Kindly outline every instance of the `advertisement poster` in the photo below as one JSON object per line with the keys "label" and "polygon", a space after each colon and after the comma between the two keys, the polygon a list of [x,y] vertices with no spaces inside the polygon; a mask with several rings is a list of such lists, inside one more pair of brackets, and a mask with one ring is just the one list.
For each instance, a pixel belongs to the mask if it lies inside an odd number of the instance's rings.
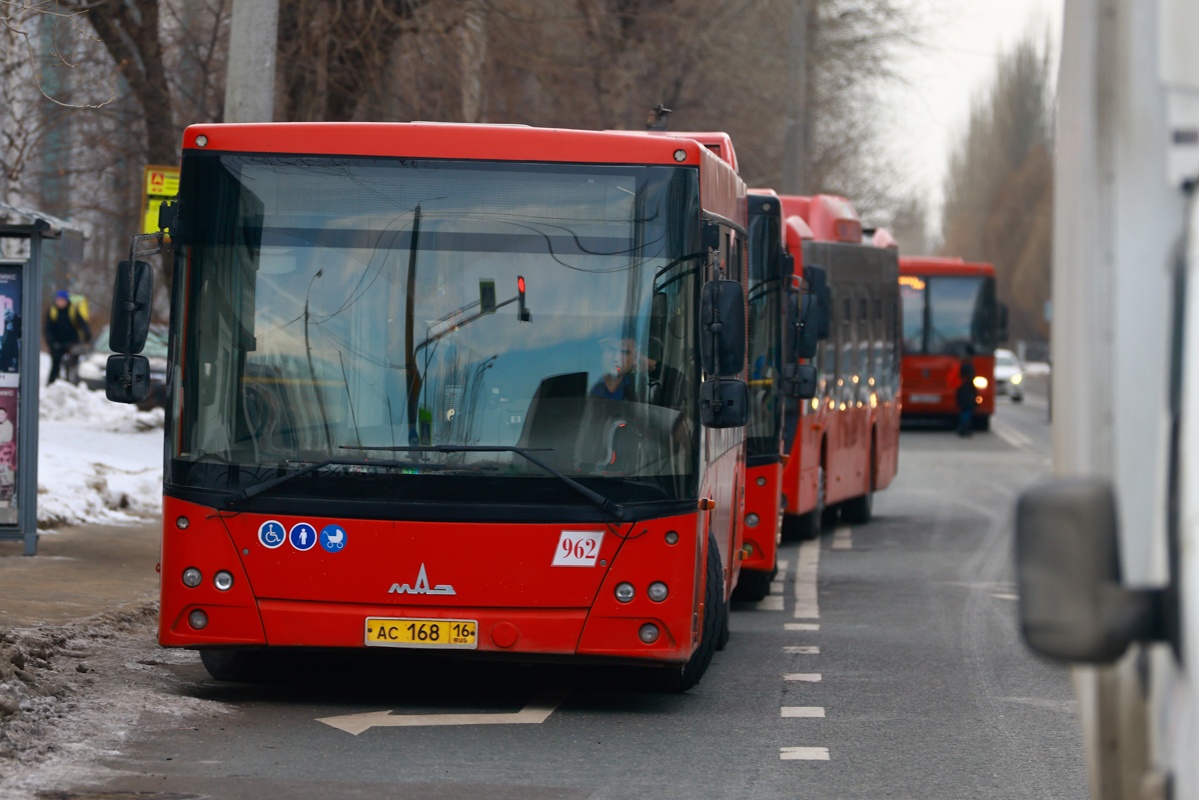
{"label": "advertisement poster", "polygon": [[17,418],[18,392],[17,388],[0,388],[0,524],[16,524],[18,520],[15,495],[16,484],[17,452],[16,422]]}
{"label": "advertisement poster", "polygon": [[0,388],[16,388],[19,384],[19,364],[21,325],[21,265],[6,264],[0,266],[0,319],[2,323],[0,330]]}

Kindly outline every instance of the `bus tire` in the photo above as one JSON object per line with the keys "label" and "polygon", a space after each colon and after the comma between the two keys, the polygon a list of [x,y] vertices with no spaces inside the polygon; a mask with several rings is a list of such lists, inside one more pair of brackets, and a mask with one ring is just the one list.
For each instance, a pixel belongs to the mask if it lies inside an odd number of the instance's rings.
{"label": "bus tire", "polygon": [[201,661],[206,670],[213,679],[224,682],[242,682],[250,680],[254,677],[256,665],[258,661],[256,653],[245,649],[213,649],[211,650],[200,650]]}
{"label": "bus tire", "polygon": [[728,608],[723,596],[723,570],[715,538],[709,537],[707,572],[704,594],[704,614],[699,645],[688,661],[681,667],[651,668],[648,683],[650,690],[663,693],[683,693],[698,683],[708,668],[715,652],[722,630],[727,630]]}
{"label": "bus tire", "polygon": [[973,425],[973,430],[978,431],[989,431],[990,427],[990,414],[975,414],[972,419]]}
{"label": "bus tire", "polygon": [[733,592],[732,599],[739,602],[759,602],[769,595],[772,577],[771,573],[754,570],[749,570],[742,568],[738,582]]}

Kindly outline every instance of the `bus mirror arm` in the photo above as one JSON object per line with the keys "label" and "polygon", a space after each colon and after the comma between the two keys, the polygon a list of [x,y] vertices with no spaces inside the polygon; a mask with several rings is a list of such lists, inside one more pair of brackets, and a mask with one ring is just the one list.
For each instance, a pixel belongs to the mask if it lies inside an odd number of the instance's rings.
{"label": "bus mirror arm", "polygon": [[1018,501],[1016,513],[1016,570],[1020,602],[1019,615],[1023,636],[1033,651],[1060,661],[1104,664],[1116,661],[1134,641],[1150,642],[1167,640],[1166,590],[1158,588],[1131,589],[1122,585],[1115,494],[1109,482],[1094,478],[1074,478],[1054,481],[1025,491]]}

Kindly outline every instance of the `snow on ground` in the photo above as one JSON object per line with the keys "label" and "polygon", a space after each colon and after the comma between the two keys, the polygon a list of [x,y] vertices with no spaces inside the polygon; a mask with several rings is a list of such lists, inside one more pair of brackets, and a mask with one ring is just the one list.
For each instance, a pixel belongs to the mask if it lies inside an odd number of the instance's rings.
{"label": "snow on ground", "polygon": [[49,369],[49,357],[43,353],[39,424],[38,493],[38,528],[50,528],[91,523],[118,524],[160,512],[162,492],[163,434],[163,409],[141,412],[134,406],[109,402],[101,392],[59,381],[48,387],[43,384]]}

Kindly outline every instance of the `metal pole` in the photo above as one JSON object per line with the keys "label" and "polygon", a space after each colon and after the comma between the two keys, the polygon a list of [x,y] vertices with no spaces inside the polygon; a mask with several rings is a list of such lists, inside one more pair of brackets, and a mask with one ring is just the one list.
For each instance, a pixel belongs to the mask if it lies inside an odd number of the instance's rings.
{"label": "metal pole", "polygon": [[233,0],[228,66],[227,70],[224,121],[233,123],[268,122],[273,121],[278,19],[279,7],[278,0]]}
{"label": "metal pole", "polygon": [[30,254],[22,270],[21,327],[17,421],[17,461],[18,473],[14,489],[18,507],[18,527],[24,538],[24,556],[36,555],[38,539],[37,518],[38,457],[37,448],[39,437],[38,425],[40,402],[40,359],[42,279],[41,270],[42,236],[35,229],[30,236]]}

